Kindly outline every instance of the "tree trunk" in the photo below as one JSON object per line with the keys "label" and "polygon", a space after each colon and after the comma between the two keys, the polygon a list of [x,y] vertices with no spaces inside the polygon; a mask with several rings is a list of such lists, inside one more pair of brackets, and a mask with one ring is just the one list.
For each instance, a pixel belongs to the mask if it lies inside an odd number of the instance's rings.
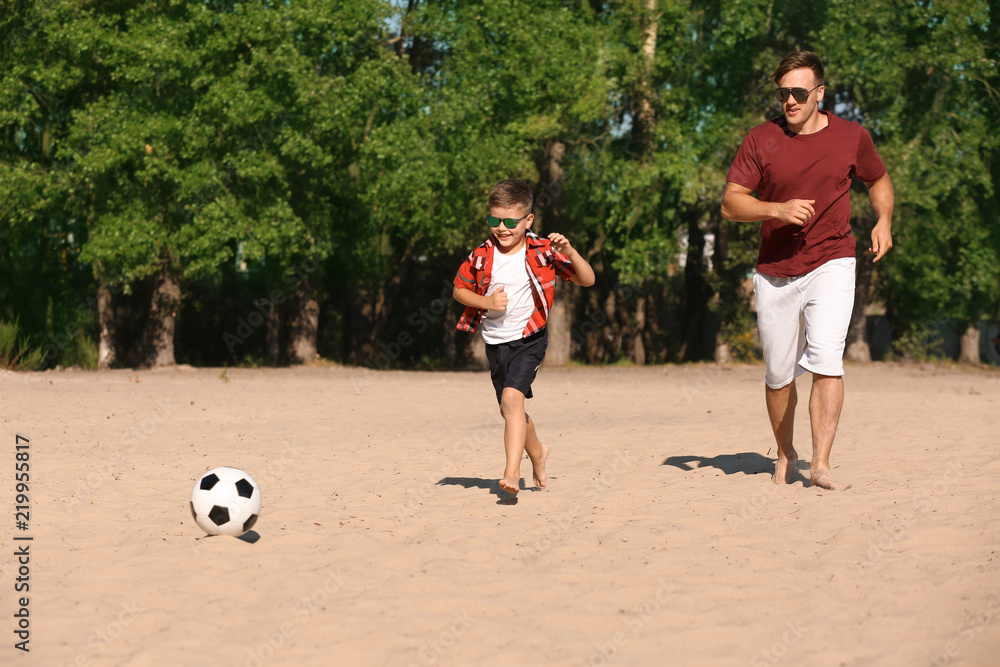
{"label": "tree trunk", "polygon": [[862,234],[857,236],[857,247],[856,251],[857,263],[857,271],[855,295],[852,315],[847,336],[845,358],[849,361],[857,363],[868,363],[872,361],[870,348],[867,339],[867,316],[866,311],[869,304],[873,271],[873,263],[867,256],[868,242],[864,240],[866,235]]}
{"label": "tree trunk", "polygon": [[968,324],[964,334],[961,339],[959,359],[959,363],[975,364],[977,365],[981,363],[980,350],[980,329],[977,322],[973,322]]}
{"label": "tree trunk", "polygon": [[554,140],[548,142],[536,163],[541,179],[534,202],[537,215],[540,219],[541,225],[536,224],[532,229],[537,232],[541,229],[544,233],[561,232],[563,227],[562,214],[562,208],[564,188],[564,171],[562,164],[566,150],[566,145],[560,141]]}
{"label": "tree trunk", "polygon": [[489,363],[486,354],[486,345],[479,329],[476,333],[469,335],[468,344],[468,354],[474,366],[481,369],[489,369]]}
{"label": "tree trunk", "polygon": [[[562,206],[564,187],[564,170],[561,164],[566,152],[566,145],[562,142],[554,140],[548,142],[536,162],[541,179],[535,200],[535,206],[537,218],[532,230],[544,236],[547,233],[563,231]],[[557,287],[554,303],[548,315],[547,327],[548,331],[548,346],[545,359],[547,365],[561,366],[569,362],[572,350],[573,316],[573,306],[577,292],[572,283],[563,283]]]}
{"label": "tree trunk", "polygon": [[267,360],[272,364],[276,364],[280,362],[281,352],[280,338],[282,317],[282,310],[279,306],[275,305],[271,309],[267,317],[266,327],[265,352]]}
{"label": "tree trunk", "polygon": [[696,211],[691,211],[688,224],[688,247],[684,272],[684,308],[685,336],[681,357],[685,361],[699,361],[707,359],[710,350],[714,357],[715,332],[708,328],[709,302],[715,292],[708,281],[704,255],[705,251],[705,235],[698,222]]}
{"label": "tree trunk", "polygon": [[306,281],[292,303],[288,331],[288,344],[287,357],[291,363],[311,363],[317,359],[317,342],[320,307]]}
{"label": "tree trunk", "polygon": [[571,310],[572,296],[567,289],[568,285],[562,285],[563,290],[557,290],[553,306],[549,312],[547,325],[548,335],[548,345],[545,357],[546,365],[562,366],[567,364],[570,360],[572,343],[572,324]]}
{"label": "tree trunk", "polygon": [[646,302],[647,298],[645,294],[639,294],[636,299],[635,316],[635,327],[632,340],[631,351],[631,359],[634,364],[640,366],[645,365],[646,361],[646,352],[644,340],[644,336],[646,325]]}
{"label": "tree trunk", "polygon": [[656,0],[646,0],[646,6],[649,22],[645,29],[645,41],[643,47],[643,55],[645,60],[639,82],[637,113],[634,123],[634,132],[633,137],[639,147],[640,152],[646,157],[651,156],[654,149],[654,136],[655,112],[650,98],[652,94],[648,80],[654,62],[658,27],[658,17],[656,11]]}
{"label": "tree trunk", "polygon": [[357,365],[370,365],[374,364],[375,351],[371,336],[374,326],[374,311],[373,298],[369,289],[363,284],[357,283],[347,292],[353,292],[354,299],[345,298],[345,310],[349,315],[348,331],[350,335],[345,336],[345,343],[344,358]]}
{"label": "tree trunk", "polygon": [[728,344],[725,340],[721,328],[716,335],[714,358],[715,363],[720,364],[726,364],[730,363],[732,359],[730,349]]}
{"label": "tree trunk", "polygon": [[589,364],[596,364],[604,360],[604,355],[602,354],[601,341],[606,339],[606,328],[613,320],[603,306],[602,308],[599,288],[588,290],[587,298],[588,312],[599,316],[600,323],[595,323],[595,326],[582,328],[582,340],[584,357]]}
{"label": "tree trunk", "polygon": [[175,365],[174,340],[177,313],[181,299],[181,293],[179,282],[169,266],[163,268],[156,274],[149,315],[142,336],[142,366],[147,367],[170,366]]}
{"label": "tree trunk", "polygon": [[100,331],[98,363],[98,369],[104,370],[112,368],[116,364],[117,330],[111,292],[104,280],[100,276],[96,276],[98,315]]}

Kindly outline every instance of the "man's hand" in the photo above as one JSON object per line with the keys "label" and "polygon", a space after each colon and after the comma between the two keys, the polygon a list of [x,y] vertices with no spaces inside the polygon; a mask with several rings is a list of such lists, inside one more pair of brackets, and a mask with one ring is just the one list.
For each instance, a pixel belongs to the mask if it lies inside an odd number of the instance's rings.
{"label": "man's hand", "polygon": [[778,213],[777,218],[782,221],[790,224],[803,225],[811,219],[815,214],[814,204],[815,200],[793,199],[778,205]]}
{"label": "man's hand", "polygon": [[872,262],[878,262],[889,250],[893,246],[891,234],[891,221],[894,204],[894,192],[891,180],[888,173],[885,173],[882,178],[875,182],[866,182],[873,209],[877,217],[877,222],[871,233],[872,244],[869,250],[876,254]]}
{"label": "man's hand", "polygon": [[508,302],[508,298],[504,291],[505,289],[503,285],[501,285],[489,296],[487,298],[487,310],[496,311],[504,311]]}
{"label": "man's hand", "polygon": [[872,230],[871,234],[872,244],[869,250],[876,254],[872,262],[878,262],[893,246],[890,227],[885,223],[878,223]]}

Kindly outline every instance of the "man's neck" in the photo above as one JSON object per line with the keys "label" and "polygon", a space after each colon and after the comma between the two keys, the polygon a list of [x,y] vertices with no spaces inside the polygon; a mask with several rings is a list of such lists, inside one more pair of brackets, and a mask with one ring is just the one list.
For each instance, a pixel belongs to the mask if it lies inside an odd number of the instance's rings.
{"label": "man's neck", "polygon": [[829,124],[829,119],[826,113],[819,110],[817,110],[816,114],[800,127],[796,128],[787,123],[787,118],[786,123],[788,128],[793,134],[800,135],[809,135],[814,134],[826,128]]}

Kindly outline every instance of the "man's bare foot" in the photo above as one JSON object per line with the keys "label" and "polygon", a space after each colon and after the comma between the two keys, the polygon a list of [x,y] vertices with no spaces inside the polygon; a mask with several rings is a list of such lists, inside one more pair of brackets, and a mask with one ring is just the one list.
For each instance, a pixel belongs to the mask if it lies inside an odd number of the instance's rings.
{"label": "man's bare foot", "polygon": [[519,475],[505,475],[499,482],[501,488],[511,494],[517,494],[519,490],[519,481],[520,483]]}
{"label": "man's bare foot", "polygon": [[541,443],[541,455],[537,461],[529,455],[533,468],[533,479],[536,486],[540,489],[545,489],[547,484],[546,468],[545,467],[549,451],[548,445]]}
{"label": "man's bare foot", "polygon": [[848,487],[834,479],[829,469],[818,469],[811,472],[812,485],[831,490],[843,490]]}
{"label": "man's bare foot", "polygon": [[775,464],[775,470],[772,479],[775,484],[789,484],[795,481],[798,475],[797,465],[798,461],[797,454],[790,458],[784,458],[779,454],[778,458]]}

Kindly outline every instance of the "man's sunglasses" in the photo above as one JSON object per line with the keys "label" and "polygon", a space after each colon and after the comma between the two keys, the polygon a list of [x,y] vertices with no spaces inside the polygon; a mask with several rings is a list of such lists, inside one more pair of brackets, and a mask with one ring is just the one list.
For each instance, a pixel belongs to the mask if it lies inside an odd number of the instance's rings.
{"label": "man's sunglasses", "polygon": [[525,219],[530,213],[518,219],[509,218],[503,219],[493,216],[487,216],[487,222],[491,228],[497,228],[501,222],[509,229],[513,229],[516,228],[520,221]]}
{"label": "man's sunglasses", "polygon": [[817,88],[824,84],[819,84],[813,88],[809,90],[799,87],[792,88],[784,87],[780,87],[776,89],[775,93],[778,100],[783,103],[788,99],[789,95],[793,96],[796,101],[800,103],[805,103],[809,97],[810,93]]}

